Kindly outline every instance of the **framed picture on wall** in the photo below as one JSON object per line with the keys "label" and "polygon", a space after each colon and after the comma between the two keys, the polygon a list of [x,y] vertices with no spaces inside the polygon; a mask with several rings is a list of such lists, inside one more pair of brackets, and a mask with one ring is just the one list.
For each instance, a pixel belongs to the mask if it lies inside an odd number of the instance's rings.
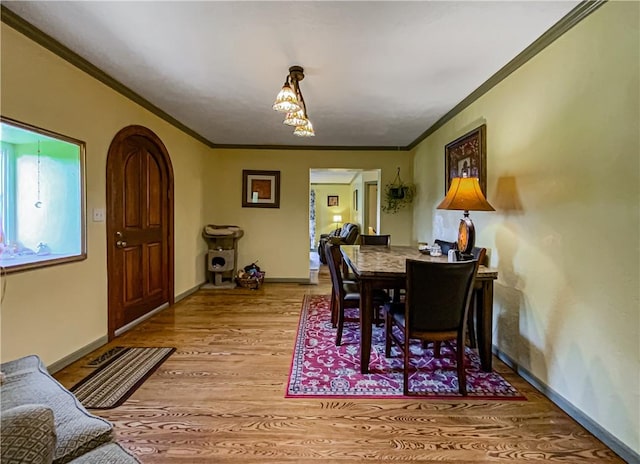
{"label": "framed picture on wall", "polygon": [[280,171],[264,171],[242,170],[242,207],[279,208],[280,200]]}
{"label": "framed picture on wall", "polygon": [[486,194],[486,125],[483,124],[453,141],[449,143],[445,146],[445,196],[449,189],[452,179],[456,177],[474,177],[478,178],[483,194]]}
{"label": "framed picture on wall", "polygon": [[358,211],[358,191],[356,188],[353,192],[353,207],[354,211]]}
{"label": "framed picture on wall", "polygon": [[335,195],[329,195],[327,198],[327,206],[331,207],[332,206],[339,206],[339,196]]}

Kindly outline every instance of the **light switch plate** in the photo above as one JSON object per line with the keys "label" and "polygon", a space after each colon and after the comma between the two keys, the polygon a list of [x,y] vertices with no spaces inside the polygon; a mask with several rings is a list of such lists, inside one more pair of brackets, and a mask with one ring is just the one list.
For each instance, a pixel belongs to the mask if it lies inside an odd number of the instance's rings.
{"label": "light switch plate", "polygon": [[93,222],[104,222],[106,213],[104,208],[93,208],[92,212]]}

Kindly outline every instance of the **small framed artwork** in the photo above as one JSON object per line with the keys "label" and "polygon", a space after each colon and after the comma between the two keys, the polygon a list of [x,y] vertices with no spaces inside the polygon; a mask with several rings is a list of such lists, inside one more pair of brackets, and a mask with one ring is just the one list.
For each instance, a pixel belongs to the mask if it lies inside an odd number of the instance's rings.
{"label": "small framed artwork", "polygon": [[280,171],[266,171],[242,170],[242,207],[279,208],[280,202]]}
{"label": "small framed artwork", "polygon": [[331,207],[332,206],[339,206],[339,196],[335,195],[336,196],[330,195],[327,198],[327,206]]}
{"label": "small framed artwork", "polygon": [[358,211],[358,191],[356,188],[353,192],[353,207],[355,211]]}
{"label": "small framed artwork", "polygon": [[453,141],[449,143],[445,146],[445,196],[449,189],[452,179],[456,177],[474,177],[478,178],[483,194],[486,194],[486,125],[483,124]]}

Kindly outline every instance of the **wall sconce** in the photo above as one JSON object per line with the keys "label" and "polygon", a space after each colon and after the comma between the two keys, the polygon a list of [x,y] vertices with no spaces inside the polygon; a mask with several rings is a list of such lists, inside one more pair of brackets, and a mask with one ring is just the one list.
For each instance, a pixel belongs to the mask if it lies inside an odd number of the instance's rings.
{"label": "wall sconce", "polygon": [[272,108],[276,111],[286,113],[283,123],[295,127],[294,131],[294,135],[305,137],[316,136],[313,127],[308,117],[305,102],[299,85],[300,81],[304,79],[304,69],[300,66],[293,66],[289,68],[289,73],[286,77],[285,82],[281,90],[278,94],[275,102]]}

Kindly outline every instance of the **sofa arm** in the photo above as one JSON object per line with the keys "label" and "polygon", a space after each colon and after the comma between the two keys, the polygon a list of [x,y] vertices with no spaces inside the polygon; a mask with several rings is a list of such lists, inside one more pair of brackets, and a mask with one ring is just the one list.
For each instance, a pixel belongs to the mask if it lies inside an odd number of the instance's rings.
{"label": "sofa arm", "polygon": [[0,419],[0,461],[4,464],[20,464],[24,463],[35,464],[52,464],[56,440],[53,411],[44,405],[32,404],[26,404],[2,411]]}

